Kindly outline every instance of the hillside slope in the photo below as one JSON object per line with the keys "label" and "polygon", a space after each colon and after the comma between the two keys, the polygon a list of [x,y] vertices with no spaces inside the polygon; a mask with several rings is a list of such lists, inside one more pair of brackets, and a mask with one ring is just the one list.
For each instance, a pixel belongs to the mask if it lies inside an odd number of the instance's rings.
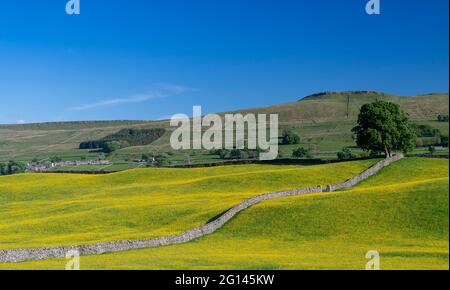
{"label": "hillside slope", "polygon": [[[346,146],[355,146],[352,138],[351,129],[355,124],[360,107],[364,104],[380,99],[394,102],[400,104],[404,110],[408,112],[413,120],[420,124],[428,124],[435,128],[440,129],[445,136],[449,134],[449,124],[435,121],[438,115],[449,115],[449,94],[433,94],[411,97],[399,97],[386,94],[370,92],[349,92],[347,93],[326,93],[307,97],[297,102],[266,107],[242,110],[237,113],[274,113],[279,114],[280,126],[285,127],[290,127],[302,137],[302,146],[315,148],[313,153],[316,157],[329,158],[335,157],[335,152]],[[94,159],[98,157],[98,153],[85,150],[78,150],[79,144],[84,141],[97,140],[126,128],[163,128],[167,130],[164,136],[151,145],[126,148],[115,152],[111,158],[115,161],[123,161],[141,158],[142,153],[172,151],[169,141],[172,130],[167,120],[154,122],[148,121],[126,121],[80,122],[32,124],[0,126],[0,161],[7,161],[11,159],[18,161],[29,161],[35,158],[44,159],[57,155],[66,160],[75,160],[85,157],[89,159]],[[171,158],[174,164],[183,164],[186,155],[191,155],[190,160],[195,163],[213,162],[217,160],[217,156],[209,156],[207,151],[191,152],[176,152]],[[284,155],[291,153],[292,148],[288,147],[281,150]]]}
{"label": "hillside slope", "polygon": [[409,97],[401,97],[382,93],[370,92],[350,92],[332,93],[323,93],[305,97],[297,102],[240,111],[241,112],[264,113],[275,113],[279,114],[280,122],[284,124],[318,123],[323,122],[352,121],[356,120],[362,105],[373,102],[377,100],[383,100],[399,104],[410,116],[414,120],[434,120],[439,114],[448,115],[449,109],[449,94],[432,94]]}
{"label": "hillside slope", "polygon": [[[448,269],[449,257],[448,224],[448,195],[449,185],[447,160],[437,160],[413,158],[400,161],[383,170],[379,174],[351,190],[338,192],[288,198],[270,201],[248,209],[216,233],[188,244],[96,256],[81,257],[81,269],[364,269],[367,262],[365,255],[368,251],[375,250],[381,254],[381,269]],[[67,261],[60,259],[14,264],[0,264],[0,269],[63,269]]]}
{"label": "hillside slope", "polygon": [[92,176],[86,175],[42,174],[25,174],[0,177],[0,249],[85,244],[106,241],[147,238],[178,234],[186,230],[203,225],[213,218],[246,199],[255,195],[275,191],[336,183],[344,181],[363,171],[377,160],[372,160],[313,166],[281,166],[251,165],[188,169],[138,169],[107,175]]}

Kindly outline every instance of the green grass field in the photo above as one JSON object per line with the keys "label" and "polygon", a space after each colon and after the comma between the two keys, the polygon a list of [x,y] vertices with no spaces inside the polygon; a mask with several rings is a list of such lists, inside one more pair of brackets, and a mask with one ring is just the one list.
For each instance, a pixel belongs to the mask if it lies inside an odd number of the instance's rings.
{"label": "green grass field", "polygon": [[255,195],[272,191],[297,188],[307,186],[325,185],[345,180],[362,171],[376,161],[371,160],[319,166],[275,166],[253,165],[190,169],[138,169],[107,175],[28,174],[0,177],[0,248],[35,247],[80,244],[125,239],[155,237],[178,233],[196,226],[202,225],[212,218],[247,198]]}
{"label": "green grass field", "polygon": [[[365,253],[373,249],[380,252],[382,269],[449,269],[448,208],[449,181],[447,160],[408,158],[394,164],[351,190],[280,199],[266,202],[246,210],[217,232],[188,244],[94,256],[81,257],[81,269],[365,269]],[[375,161],[363,161],[309,167],[248,165],[200,169],[139,169],[106,176],[49,175],[27,174],[0,178],[0,248],[32,247],[158,236],[174,233],[202,224],[248,196],[274,190],[332,183],[346,179],[370,166]],[[0,264],[0,269],[64,269],[66,260],[56,259],[15,264]]]}

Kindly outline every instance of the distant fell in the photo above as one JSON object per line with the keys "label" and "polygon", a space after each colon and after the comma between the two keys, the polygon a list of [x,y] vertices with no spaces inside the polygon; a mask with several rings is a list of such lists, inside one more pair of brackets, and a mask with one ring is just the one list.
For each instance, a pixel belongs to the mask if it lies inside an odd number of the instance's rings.
{"label": "distant fell", "polygon": [[278,114],[280,122],[284,124],[313,123],[327,122],[352,121],[356,120],[361,107],[365,104],[374,102],[378,100],[383,100],[399,104],[409,115],[412,120],[436,120],[438,115],[449,115],[449,93],[435,94],[431,94],[416,96],[399,96],[373,91],[350,91],[348,92],[324,92],[308,96],[296,102],[245,110],[240,110],[241,113],[255,113]]}
{"label": "distant fell", "polygon": [[299,100],[299,101],[306,100],[322,98],[331,97],[336,97],[343,96],[347,97],[356,96],[368,96],[375,97],[392,96],[392,95],[381,92],[375,91],[344,91],[340,92],[330,91],[325,91],[327,92],[322,92],[313,94],[305,97]]}

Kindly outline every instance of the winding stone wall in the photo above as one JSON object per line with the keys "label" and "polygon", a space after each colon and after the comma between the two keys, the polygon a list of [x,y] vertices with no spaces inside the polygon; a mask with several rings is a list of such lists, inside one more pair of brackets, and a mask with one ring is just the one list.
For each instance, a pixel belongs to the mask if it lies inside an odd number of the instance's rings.
{"label": "winding stone wall", "polygon": [[402,159],[404,155],[397,155],[397,156],[381,161],[362,173],[343,183],[328,186],[325,191],[321,186],[275,192],[260,195],[247,199],[234,207],[215,220],[207,224],[187,231],[177,235],[148,239],[117,241],[75,246],[69,246],[42,248],[16,249],[6,250],[0,251],[0,262],[5,263],[9,263],[56,258],[64,258],[67,252],[75,250],[81,255],[91,255],[125,251],[135,249],[151,248],[170,245],[185,243],[212,233],[218,230],[240,212],[254,205],[271,199],[323,192],[330,192],[341,189],[349,188],[353,186],[375,174],[383,168],[398,160]]}
{"label": "winding stone wall", "polygon": [[345,182],[333,185],[329,185],[326,189],[325,192],[332,192],[338,190],[350,188],[354,186],[364,180],[365,180],[379,172],[379,171],[385,167],[390,165],[392,163],[404,158],[404,155],[400,154],[389,158],[385,159],[379,162],[364,172],[360,174]]}

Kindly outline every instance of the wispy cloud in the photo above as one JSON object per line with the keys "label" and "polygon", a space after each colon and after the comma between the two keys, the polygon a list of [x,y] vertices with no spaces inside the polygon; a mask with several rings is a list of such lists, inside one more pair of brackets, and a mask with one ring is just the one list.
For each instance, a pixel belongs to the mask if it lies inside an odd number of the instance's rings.
{"label": "wispy cloud", "polygon": [[[174,120],[181,120],[185,118],[185,116],[183,115],[178,114],[174,115],[165,115],[160,117],[155,120],[158,121],[164,121],[173,119]],[[189,119],[189,116],[188,117]]]}
{"label": "wispy cloud", "polygon": [[109,99],[87,104],[82,105],[70,108],[69,110],[74,111],[80,111],[93,109],[101,107],[121,105],[124,104],[140,103],[155,99],[164,98],[183,93],[192,89],[183,86],[168,84],[160,85],[159,84],[158,88],[151,92],[146,94],[140,94],[131,96],[124,98]]}
{"label": "wispy cloud", "polygon": [[17,120],[16,123],[19,124],[25,124],[26,122],[27,121],[20,119],[22,120]]}
{"label": "wispy cloud", "polygon": [[80,111],[92,109],[100,107],[111,106],[123,104],[137,103],[146,101],[160,97],[159,94],[148,94],[146,95],[139,95],[131,96],[126,98],[122,98],[103,100],[98,102],[92,103],[70,108],[71,111]]}

